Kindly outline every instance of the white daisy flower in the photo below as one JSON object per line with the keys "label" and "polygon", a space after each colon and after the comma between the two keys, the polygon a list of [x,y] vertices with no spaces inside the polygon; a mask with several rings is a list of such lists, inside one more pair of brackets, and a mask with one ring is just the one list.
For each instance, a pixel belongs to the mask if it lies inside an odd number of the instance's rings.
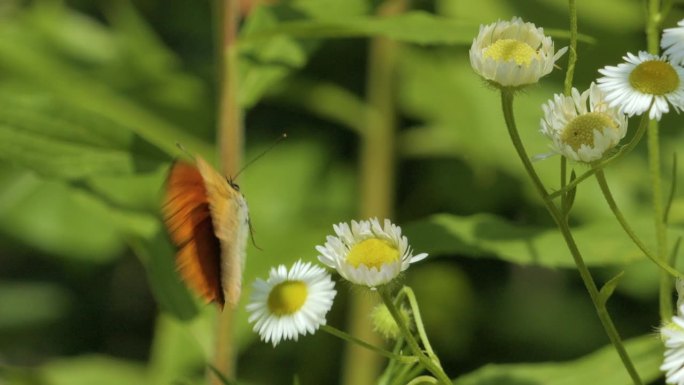
{"label": "white daisy flower", "polygon": [[673,63],[680,65],[684,62],[684,20],[678,21],[678,27],[664,29],[661,41],[661,46],[664,52],[663,53],[668,56]]}
{"label": "white daisy flower", "polygon": [[474,39],[469,53],[471,65],[475,71],[486,80],[503,87],[516,87],[536,83],[539,79],[552,71],[554,64],[566,51],[566,46],[554,54],[554,45],[552,39],[544,35],[542,28],[537,28],[534,24],[524,22],[519,18],[514,18],[510,21],[501,21],[485,26],[481,24],[478,36]]}
{"label": "white daisy flower", "polygon": [[321,254],[317,257],[322,263],[337,270],[342,277],[353,283],[373,288],[388,283],[409,267],[411,263],[419,261],[428,256],[425,252],[414,256],[405,236],[401,236],[401,228],[393,224],[387,219],[382,227],[377,219],[372,219],[368,221],[351,221],[351,226],[345,222],[333,226],[336,236],[328,236],[324,246],[316,246],[317,251]]}
{"label": "white daisy flower", "polygon": [[593,82],[589,89],[580,94],[578,90],[573,88],[570,96],[557,94],[543,106],[544,116],[541,120],[541,132],[552,141],[551,147],[556,152],[572,160],[589,163],[601,159],[607,151],[616,146],[625,135],[627,130],[627,117],[616,108],[610,108],[605,100],[605,95]]}
{"label": "white daisy flower", "polygon": [[606,99],[612,107],[619,107],[621,111],[630,116],[639,115],[649,110],[649,118],[659,120],[663,113],[669,112],[668,102],[678,113],[684,106],[684,68],[669,62],[665,56],[659,56],[640,51],[637,56],[629,53],[623,59],[627,62],[614,66],[607,66],[599,71],[604,77],[598,79],[599,87],[606,95]]}
{"label": "white daisy flower", "polygon": [[664,360],[659,369],[665,373],[665,379],[667,384],[671,384],[684,385],[684,317],[681,315],[683,310],[680,306],[679,315],[673,317],[671,323],[661,328],[661,338],[663,339],[665,346]]}
{"label": "white daisy flower", "polygon": [[298,260],[288,272],[284,264],[272,269],[267,280],[258,279],[254,282],[250,302],[246,308],[249,313],[249,322],[254,324],[253,330],[259,334],[264,342],[270,342],[275,346],[282,340],[297,340],[299,335],[313,334],[320,325],[325,325],[327,312],[331,309],[336,292],[330,276],[323,268]]}

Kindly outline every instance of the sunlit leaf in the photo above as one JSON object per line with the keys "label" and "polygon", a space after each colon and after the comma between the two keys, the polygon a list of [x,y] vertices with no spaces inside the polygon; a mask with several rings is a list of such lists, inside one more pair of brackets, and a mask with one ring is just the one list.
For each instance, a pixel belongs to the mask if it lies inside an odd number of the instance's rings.
{"label": "sunlit leaf", "polygon": [[139,363],[98,355],[87,355],[85,356],[56,360],[45,365],[41,369],[41,373],[48,383],[52,385],[90,385],[94,384],[107,385],[119,385],[123,384],[132,385],[148,385],[147,373],[144,366]]}
{"label": "sunlit leaf", "polygon": [[[505,364],[493,364],[487,365],[454,381],[454,385],[479,385],[504,383],[511,384],[544,385],[582,385],[590,383],[600,385],[628,385],[633,383],[611,344],[595,352],[573,361],[556,363]],[[649,384],[661,375],[659,367],[663,359],[663,343],[651,334],[626,341],[626,347],[642,380]]]}
{"label": "sunlit leaf", "polygon": [[29,25],[22,23],[21,17],[15,20],[4,19],[0,27],[0,66],[6,74],[11,74],[57,96],[64,101],[111,120],[131,131],[170,154],[177,153],[176,143],[181,141],[187,148],[205,155],[211,154],[211,149],[202,141],[140,105],[120,95],[106,82],[99,81],[96,77],[85,75],[63,57],[48,50],[41,49],[46,37],[33,33]]}
{"label": "sunlit leaf", "polygon": [[190,320],[198,314],[198,309],[192,296],[176,271],[175,258],[176,251],[172,248],[163,232],[159,231],[152,239],[146,239],[135,238],[130,240],[131,246],[146,268],[149,284],[156,299],[162,310],[181,320]]}
{"label": "sunlit leaf", "polygon": [[[406,226],[405,231],[415,249],[432,254],[443,254],[458,255],[475,258],[498,258],[515,264],[570,268],[575,266],[572,258],[559,231],[552,227],[528,226],[511,222],[493,215],[481,214],[465,217],[442,214]],[[643,254],[634,246],[615,223],[602,222],[573,227],[572,233],[581,250],[586,250],[583,255],[585,263],[592,266],[619,265],[627,264],[644,258]],[[639,228],[648,227],[650,221]]]}
{"label": "sunlit leaf", "polygon": [[399,41],[418,44],[471,44],[472,40],[478,29],[478,25],[455,21],[451,19],[443,18],[419,11],[412,11],[396,16],[383,18],[373,17],[360,17],[337,21],[293,21],[280,24],[272,28],[250,33],[245,35],[246,44],[275,36],[284,35],[300,38],[320,39],[325,38],[345,38],[383,36]]}

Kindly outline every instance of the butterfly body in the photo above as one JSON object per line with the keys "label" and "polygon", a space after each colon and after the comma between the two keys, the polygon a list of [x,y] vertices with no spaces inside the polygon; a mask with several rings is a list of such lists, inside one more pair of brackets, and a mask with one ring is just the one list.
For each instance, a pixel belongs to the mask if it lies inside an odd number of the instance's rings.
{"label": "butterfly body", "polygon": [[167,188],[163,211],[165,222],[172,241],[179,249],[176,259],[176,264],[183,280],[208,302],[217,302],[222,308],[226,301],[233,308],[239,300],[241,288],[241,278],[244,265],[246,244],[249,231],[249,219],[247,203],[237,186],[222,176],[201,158],[197,157],[196,166],[180,161],[173,164],[167,182]]}

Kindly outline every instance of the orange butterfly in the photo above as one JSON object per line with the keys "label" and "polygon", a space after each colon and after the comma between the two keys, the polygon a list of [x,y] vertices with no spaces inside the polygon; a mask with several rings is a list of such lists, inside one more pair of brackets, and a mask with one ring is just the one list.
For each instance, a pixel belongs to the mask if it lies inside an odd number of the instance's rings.
{"label": "orange butterfly", "polygon": [[208,163],[198,156],[196,160],[196,166],[180,161],[173,163],[167,182],[165,200],[163,207],[164,220],[172,241],[179,249],[176,258],[176,265],[184,281],[208,302],[216,302],[222,309],[226,301],[234,308],[239,301],[249,223],[248,208],[246,202],[237,185],[214,170]]}

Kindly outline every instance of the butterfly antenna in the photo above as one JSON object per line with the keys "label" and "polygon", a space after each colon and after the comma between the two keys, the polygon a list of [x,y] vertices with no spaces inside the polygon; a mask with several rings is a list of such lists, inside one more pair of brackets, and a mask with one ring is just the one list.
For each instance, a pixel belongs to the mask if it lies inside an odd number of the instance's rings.
{"label": "butterfly antenna", "polygon": [[280,143],[285,139],[287,138],[287,133],[283,133],[274,143],[260,154],[254,158],[252,159],[239,170],[237,174],[236,174],[230,179],[232,180],[236,180],[239,175],[252,164],[259,159],[269,152],[276,146]]}

